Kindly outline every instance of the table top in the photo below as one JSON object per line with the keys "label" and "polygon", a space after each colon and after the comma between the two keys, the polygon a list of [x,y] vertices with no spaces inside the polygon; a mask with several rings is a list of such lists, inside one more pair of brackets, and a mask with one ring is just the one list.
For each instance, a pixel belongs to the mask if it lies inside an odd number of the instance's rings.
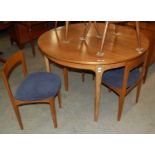
{"label": "table top", "polygon": [[[104,55],[102,56],[97,56],[96,53],[100,50],[101,44],[101,38],[98,38],[97,35],[96,30],[93,24],[91,26],[86,38],[86,41],[81,41],[80,38],[83,34],[84,30],[85,27],[83,23],[78,23],[80,24],[73,24],[69,25],[68,38],[68,42],[65,41],[65,28],[64,26],[53,29],[44,33],[39,37],[38,42],[39,47],[43,53],[44,54],[52,59],[73,63],[82,64],[91,64],[102,65],[119,63],[133,59],[139,56],[141,53],[136,50],[138,46],[136,32],[134,29],[128,27],[122,26],[117,25],[116,28],[117,32],[119,32],[117,36],[113,34],[114,30],[114,25],[110,24],[103,49],[104,51]],[[141,35],[141,46],[144,50],[142,51],[144,52],[148,49],[149,45],[149,42],[147,38],[142,34]],[[98,29],[101,35],[102,33],[103,35],[104,27],[104,23],[98,23]]]}

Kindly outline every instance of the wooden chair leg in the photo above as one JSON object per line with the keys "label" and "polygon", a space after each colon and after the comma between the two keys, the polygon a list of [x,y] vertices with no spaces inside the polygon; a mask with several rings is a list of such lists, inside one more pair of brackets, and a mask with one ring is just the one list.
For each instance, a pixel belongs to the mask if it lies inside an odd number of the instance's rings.
{"label": "wooden chair leg", "polygon": [[57,128],[57,120],[56,115],[55,104],[55,100],[56,99],[52,98],[49,100],[50,104],[50,108],[53,122],[54,126],[54,128]]}
{"label": "wooden chair leg", "polygon": [[17,106],[14,106],[14,110],[19,124],[20,127],[23,131],[23,125],[20,114],[19,109]]}
{"label": "wooden chair leg", "polygon": [[[82,82],[86,81],[85,80],[85,73],[83,73],[81,74],[82,78]],[[92,79],[95,80],[95,76],[94,73]]]}
{"label": "wooden chair leg", "polygon": [[119,102],[118,111],[118,115],[117,120],[120,121],[123,109],[124,102],[125,96],[123,95],[119,97]]}
{"label": "wooden chair leg", "polygon": [[58,94],[58,98],[59,108],[62,108],[61,99],[61,92],[59,90]]}
{"label": "wooden chair leg", "polygon": [[138,103],[139,96],[140,94],[141,86],[142,82],[140,81],[137,86],[137,90],[136,99],[136,103]]}

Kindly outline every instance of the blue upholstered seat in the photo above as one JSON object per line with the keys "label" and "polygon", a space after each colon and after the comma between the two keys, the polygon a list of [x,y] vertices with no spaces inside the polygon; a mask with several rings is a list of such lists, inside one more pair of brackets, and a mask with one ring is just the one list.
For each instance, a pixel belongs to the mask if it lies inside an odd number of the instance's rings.
{"label": "blue upholstered seat", "polygon": [[[107,85],[117,88],[121,88],[122,86],[123,79],[124,73],[124,68],[121,68],[117,69],[113,69],[105,72],[102,77],[102,82]],[[128,81],[127,87],[129,87],[133,85],[138,79],[140,75],[140,72],[138,68],[135,69],[131,71],[130,70]]]}
{"label": "blue upholstered seat", "polygon": [[29,101],[37,100],[41,100],[46,99],[50,97],[54,97],[57,93],[61,86],[61,81],[58,75],[52,73],[42,72],[36,72],[38,73],[33,73],[29,75],[26,78],[21,84],[18,88],[15,95],[15,98],[19,100],[31,100]]}

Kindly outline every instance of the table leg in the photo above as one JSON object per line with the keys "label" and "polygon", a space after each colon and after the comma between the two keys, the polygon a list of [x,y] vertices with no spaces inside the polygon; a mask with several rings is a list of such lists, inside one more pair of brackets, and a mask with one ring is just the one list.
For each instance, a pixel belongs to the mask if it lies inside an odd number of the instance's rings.
{"label": "table leg", "polygon": [[90,20],[89,23],[86,23],[85,26],[84,32],[82,36],[82,37],[79,38],[83,41],[86,40],[86,37],[90,29],[92,22]]}
{"label": "table leg", "polygon": [[69,21],[66,21],[65,24],[65,41],[68,41],[68,31],[69,25]]}
{"label": "table leg", "polygon": [[50,66],[49,60],[45,55],[44,57],[45,63],[46,71],[49,72],[51,71]]}
{"label": "table leg", "polygon": [[96,73],[96,92],[95,101],[95,105],[94,109],[95,107],[94,114],[94,120],[97,121],[98,121],[99,117],[99,113],[100,103],[101,87],[101,83],[103,71],[103,69],[100,65],[99,67],[97,67],[96,71],[95,75]]}
{"label": "table leg", "polygon": [[136,32],[138,44],[138,48],[141,48],[141,41],[140,36],[139,23],[140,22],[136,21]]}
{"label": "table leg", "polygon": [[101,35],[98,29],[97,23],[98,22],[94,21],[94,25],[97,33],[97,38],[101,38]]}
{"label": "table leg", "polygon": [[136,50],[140,53],[142,53],[143,49],[144,50],[141,46],[141,39],[139,26],[139,22],[137,20],[136,22],[136,32],[138,44],[138,48]]}
{"label": "table leg", "polygon": [[67,92],[68,90],[68,69],[66,68],[64,68],[64,87]]}

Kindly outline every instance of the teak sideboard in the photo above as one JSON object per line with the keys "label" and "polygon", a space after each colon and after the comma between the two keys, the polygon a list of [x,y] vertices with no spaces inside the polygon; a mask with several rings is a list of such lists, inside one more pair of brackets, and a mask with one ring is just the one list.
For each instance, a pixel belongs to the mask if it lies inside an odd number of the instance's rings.
{"label": "teak sideboard", "polygon": [[12,22],[12,24],[10,28],[10,39],[11,43],[16,42],[20,49],[23,49],[25,45],[25,44],[29,42],[31,44],[32,48],[33,55],[35,55],[34,43],[34,39],[38,38],[43,32],[47,31],[53,27],[53,22],[43,21],[21,21],[17,22]]}

